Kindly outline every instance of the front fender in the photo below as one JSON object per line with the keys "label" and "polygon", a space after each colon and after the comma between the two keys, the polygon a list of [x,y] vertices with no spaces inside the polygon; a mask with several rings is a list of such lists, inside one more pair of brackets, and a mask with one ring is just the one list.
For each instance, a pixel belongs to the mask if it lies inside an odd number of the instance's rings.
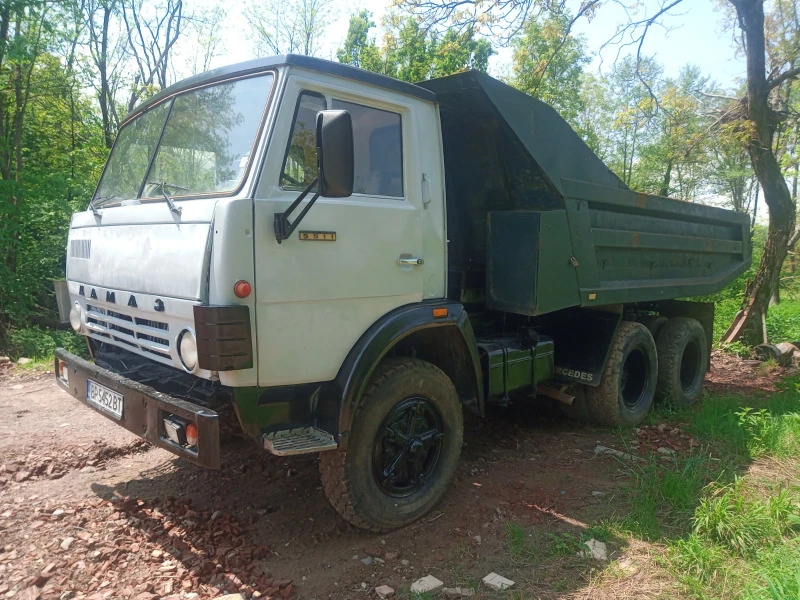
{"label": "front fender", "polygon": [[[454,362],[452,368],[442,368],[453,381],[462,400],[475,400],[478,405],[478,413],[483,414],[483,387],[476,341],[467,313],[460,303],[440,300],[404,306],[385,315],[370,327],[353,347],[344,362],[334,382],[334,388],[341,394],[338,421],[339,443],[342,448],[346,447],[351,423],[367,384],[383,358],[402,341],[410,336],[424,332],[439,333],[443,335],[434,335],[440,350],[447,350],[447,354],[464,353],[464,360]],[[434,309],[447,309],[447,316],[433,317]],[[452,347],[454,341],[463,345],[457,348]]]}

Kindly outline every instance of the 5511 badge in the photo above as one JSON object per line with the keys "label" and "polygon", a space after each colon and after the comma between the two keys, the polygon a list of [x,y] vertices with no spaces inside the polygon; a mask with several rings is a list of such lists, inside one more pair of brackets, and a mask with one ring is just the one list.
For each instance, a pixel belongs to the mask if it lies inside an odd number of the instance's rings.
{"label": "5511 badge", "polygon": [[299,231],[299,239],[302,241],[336,241],[336,232],[324,231]]}

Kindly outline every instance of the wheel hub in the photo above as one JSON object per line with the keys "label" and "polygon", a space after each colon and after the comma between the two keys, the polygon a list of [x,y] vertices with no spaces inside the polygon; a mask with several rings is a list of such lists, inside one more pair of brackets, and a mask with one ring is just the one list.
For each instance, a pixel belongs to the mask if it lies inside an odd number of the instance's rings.
{"label": "wheel hub", "polygon": [[375,437],[373,448],[373,475],[378,486],[387,494],[394,497],[403,497],[413,494],[421,489],[431,477],[438,466],[444,434],[441,417],[437,409],[428,399],[421,397],[413,397],[405,400],[396,405],[384,420]]}

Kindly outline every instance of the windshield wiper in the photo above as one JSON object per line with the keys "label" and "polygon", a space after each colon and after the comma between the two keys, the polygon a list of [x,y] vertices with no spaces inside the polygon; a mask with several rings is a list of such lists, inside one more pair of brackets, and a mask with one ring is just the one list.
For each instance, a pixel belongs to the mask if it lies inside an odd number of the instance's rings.
{"label": "windshield wiper", "polygon": [[177,207],[174,203],[173,199],[166,193],[166,188],[169,187],[185,191],[188,191],[189,188],[184,187],[164,181],[159,182],[155,181],[148,181],[147,184],[158,186],[169,207],[170,211],[177,215],[182,214],[182,207]]}
{"label": "windshield wiper", "polygon": [[98,218],[102,218],[102,213],[99,212],[98,208],[94,202],[102,202],[116,198],[114,194],[106,196],[99,196],[95,197],[90,201],[89,208],[92,212],[94,216]]}

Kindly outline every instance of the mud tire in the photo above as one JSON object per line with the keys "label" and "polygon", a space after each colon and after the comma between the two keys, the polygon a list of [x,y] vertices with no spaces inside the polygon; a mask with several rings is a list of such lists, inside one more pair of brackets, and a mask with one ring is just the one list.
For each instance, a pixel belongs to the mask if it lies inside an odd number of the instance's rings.
{"label": "mud tire", "polygon": [[657,338],[658,366],[658,381],[656,391],[656,401],[669,401],[684,405],[693,405],[701,395],[709,358],[706,334],[701,324],[695,319],[684,317],[677,317],[669,320],[659,333]]}
{"label": "mud tire", "polygon": [[608,426],[635,426],[643,420],[651,408],[654,398],[658,375],[658,363],[656,345],[647,327],[641,323],[626,321],[621,323],[612,342],[599,386],[595,387],[585,386],[589,410],[593,421],[598,424]]}
{"label": "mud tire", "polygon": [[[430,511],[441,499],[453,478],[459,458],[463,439],[463,414],[458,394],[451,380],[437,367],[422,360],[409,358],[391,358],[378,367],[363,395],[361,404],[354,417],[347,450],[336,450],[319,453],[322,485],[328,499],[340,515],[357,527],[377,532],[389,531],[413,522]],[[382,489],[373,473],[373,456],[375,440],[388,415],[398,406],[409,398],[423,397],[438,412],[443,430],[439,456],[433,471],[420,489],[404,497],[391,496]]]}

